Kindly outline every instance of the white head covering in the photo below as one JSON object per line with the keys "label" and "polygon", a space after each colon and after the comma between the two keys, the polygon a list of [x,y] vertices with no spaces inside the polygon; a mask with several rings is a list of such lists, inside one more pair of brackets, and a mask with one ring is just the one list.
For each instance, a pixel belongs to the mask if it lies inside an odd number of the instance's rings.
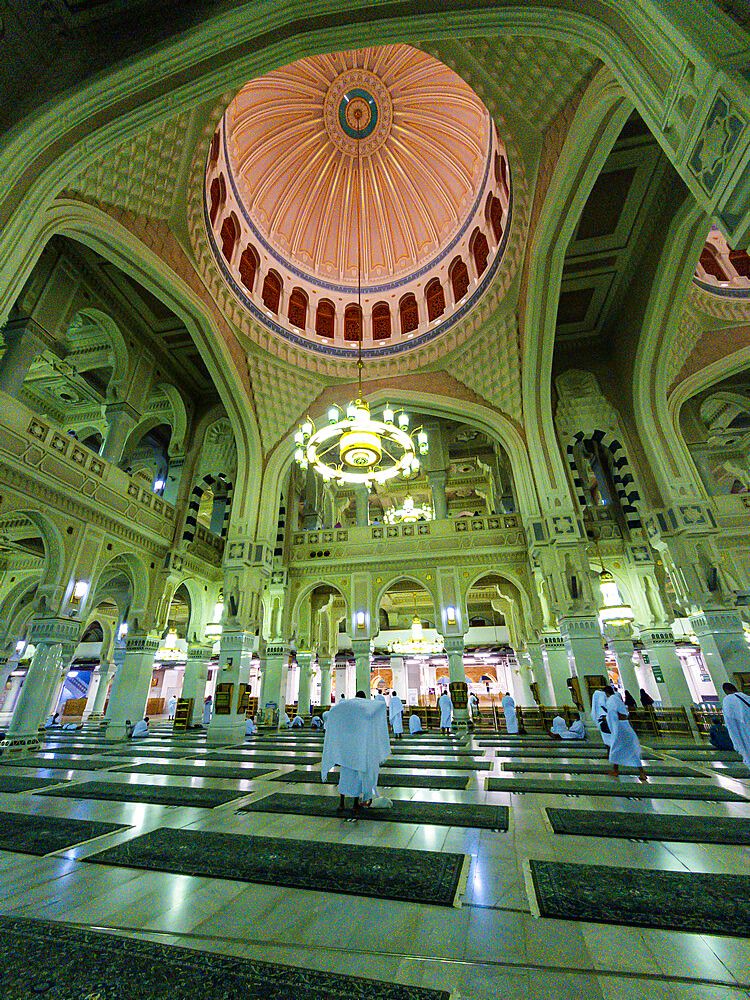
{"label": "white head covering", "polygon": [[553,720],[551,732],[558,734],[569,731],[564,718],[558,715]]}
{"label": "white head covering", "polygon": [[422,729],[421,721],[418,715],[412,714],[409,718],[409,728],[411,733],[419,732],[423,730]]}
{"label": "white head covering", "polygon": [[601,689],[596,689],[591,700],[591,717],[597,724],[600,717],[606,714],[606,708],[607,694]]}
{"label": "white head covering", "polygon": [[392,695],[388,708],[388,718],[391,723],[392,724],[396,716],[403,713],[403,703],[397,695]]}
{"label": "white head covering", "polygon": [[379,766],[392,755],[386,718],[386,706],[382,701],[354,698],[339,702],[331,708],[326,721],[321,770],[323,782],[334,765],[344,766],[362,775],[362,788],[372,790],[376,789]]}

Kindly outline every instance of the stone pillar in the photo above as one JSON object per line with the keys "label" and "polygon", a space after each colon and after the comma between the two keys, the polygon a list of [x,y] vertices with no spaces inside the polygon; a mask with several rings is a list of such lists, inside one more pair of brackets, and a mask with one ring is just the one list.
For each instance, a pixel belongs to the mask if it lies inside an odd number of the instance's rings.
{"label": "stone pillar", "polygon": [[74,620],[59,618],[46,618],[33,621],[29,631],[29,642],[35,646],[35,654],[27,671],[8,731],[8,736],[36,737],[38,728],[48,716],[51,701],[66,663],[69,664],[80,634],[80,623]]}
{"label": "stone pillar", "polygon": [[[243,630],[229,630],[225,627],[221,637],[216,690],[214,696],[213,712],[207,731],[207,744],[212,746],[234,742],[241,743],[245,737],[245,711],[238,709],[240,698],[240,685],[249,682],[250,670],[255,636],[251,633]],[[233,686],[226,712],[221,703],[222,699],[219,685],[229,684]]]}
{"label": "stone pillar", "polygon": [[690,707],[693,701],[681,661],[676,652],[674,637],[671,627],[664,626],[660,628],[641,629],[641,638],[644,647],[643,654],[644,661],[651,670],[664,707],[675,708],[684,707],[688,708],[688,716],[692,726]]}
{"label": "stone pillar", "polygon": [[577,616],[560,619],[559,624],[566,648],[573,655],[585,716],[591,716],[591,704],[585,677],[590,674],[603,677],[606,684],[608,676],[602,636],[597,616]]}
{"label": "stone pillar", "polygon": [[554,707],[560,707],[571,704],[571,690],[566,681],[571,677],[567,649],[565,645],[565,641],[559,632],[552,633],[544,632],[541,636],[541,641],[547,660]]}
{"label": "stone pillar", "polygon": [[208,670],[212,655],[213,647],[209,645],[190,643],[187,650],[187,655],[182,688],[180,695],[183,699],[192,698],[194,702],[192,722],[195,726],[202,722],[202,714],[205,697]]}
{"label": "stone pillar", "polygon": [[543,648],[540,641],[527,642],[526,653],[529,659],[534,680],[538,686],[542,705],[551,706],[555,700],[555,694],[545,662]]}
{"label": "stone pillar", "polygon": [[371,665],[370,661],[371,653],[371,639],[354,639],[352,642],[352,650],[354,655],[356,672],[355,691],[362,690],[369,699],[371,692]]}
{"label": "stone pillar", "polygon": [[517,705],[524,707],[533,707],[536,703],[530,686],[531,680],[524,662],[523,652],[514,651],[516,655],[516,661],[515,665],[511,663],[512,680],[513,688],[512,694]]}
{"label": "stone pillar", "polygon": [[3,332],[5,344],[5,350],[0,363],[0,391],[4,391],[15,398],[19,397],[25,380],[32,364],[45,348],[42,342],[29,327],[20,326],[10,330],[6,328]]}
{"label": "stone pillar", "polygon": [[356,517],[356,523],[358,527],[369,526],[369,488],[365,485],[355,487]]}
{"label": "stone pillar", "polygon": [[158,637],[140,633],[128,634],[122,662],[114,678],[105,719],[108,723],[106,730],[106,740],[118,741],[124,739],[126,733],[125,724],[128,719],[134,724],[144,717],[145,708],[150,689],[155,655],[161,642]]}
{"label": "stone pillar", "polygon": [[12,672],[18,668],[18,659],[19,653],[15,652],[11,656],[5,655],[0,656],[0,691],[3,691]]}
{"label": "stone pillar", "polygon": [[179,453],[174,455],[170,454],[164,489],[162,493],[162,497],[165,502],[174,506],[177,501],[187,456],[183,453]]}
{"label": "stone pillar", "polygon": [[434,517],[437,521],[447,518],[447,496],[446,491],[447,475],[445,471],[429,472],[427,477],[432,493],[434,513]]}
{"label": "stone pillar", "polygon": [[87,700],[83,716],[96,716],[101,714],[106,699],[108,688],[116,670],[115,662],[101,661],[93,673],[87,694]]}
{"label": "stone pillar", "polygon": [[618,669],[622,686],[638,701],[640,685],[633,662],[634,649],[631,625],[617,626],[605,624],[604,630],[609,642],[609,646],[615,653],[617,659]]}
{"label": "stone pillar", "polygon": [[449,689],[454,707],[453,715],[456,728],[460,733],[467,733],[469,722],[468,699],[468,687],[465,680],[464,653],[464,636],[445,636],[444,641],[444,647],[448,656],[449,664]]}
{"label": "stone pillar", "polygon": [[393,685],[392,690],[396,690],[399,697],[406,705],[408,702],[408,680],[406,673],[403,656],[398,656],[392,655],[390,658],[390,664],[393,676],[392,679]]}
{"label": "stone pillar", "polygon": [[122,458],[126,442],[128,437],[136,425],[138,417],[137,411],[124,402],[106,406],[105,415],[108,426],[107,434],[99,456],[105,461],[116,464]]}
{"label": "stone pillar", "polygon": [[297,714],[306,719],[310,717],[311,699],[310,691],[311,687],[311,681],[315,671],[312,652],[304,651],[305,652],[297,651],[297,661],[299,672],[299,684]]}
{"label": "stone pillar", "polygon": [[333,661],[332,656],[325,654],[318,654],[318,664],[321,674],[321,707],[324,711],[330,708],[331,702],[332,677]]}
{"label": "stone pillar", "polygon": [[275,639],[266,645],[266,664],[264,673],[263,696],[263,709],[269,706],[279,709],[279,715],[285,711],[286,697],[286,679],[290,647],[289,643],[280,639]]}
{"label": "stone pillar", "polygon": [[700,643],[708,670],[719,698],[723,698],[722,685],[727,681],[736,684],[735,672],[750,672],[750,647],[745,636],[742,620],[736,609],[707,609],[700,615],[691,616],[691,623]]}

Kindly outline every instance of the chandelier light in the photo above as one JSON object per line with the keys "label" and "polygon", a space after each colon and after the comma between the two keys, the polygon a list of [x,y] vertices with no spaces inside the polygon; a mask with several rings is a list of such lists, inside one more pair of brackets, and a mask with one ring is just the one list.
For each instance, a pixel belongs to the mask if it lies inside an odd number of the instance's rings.
{"label": "chandelier light", "polygon": [[394,507],[384,513],[384,521],[391,524],[404,523],[413,523],[421,519],[427,521],[432,520],[433,514],[431,506],[427,504],[416,505],[411,495],[406,495],[402,507]]}
{"label": "chandelier light", "polygon": [[295,433],[295,461],[303,471],[311,467],[326,481],[333,481],[340,485],[349,484],[371,486],[375,483],[384,483],[400,475],[406,478],[416,473],[420,465],[418,454],[425,455],[428,450],[427,434],[419,427],[415,433],[416,443],[409,431],[409,417],[404,411],[395,412],[387,405],[380,420],[372,417],[362,389],[362,369],[361,246],[361,219],[364,202],[360,166],[360,141],[364,109],[357,104],[357,91],[344,99],[353,103],[352,117],[356,121],[358,190],[359,206],[357,222],[358,323],[358,398],[349,402],[343,415],[335,405],[328,412],[328,425],[317,429],[309,416]]}
{"label": "chandelier light", "polygon": [[612,574],[606,570],[602,570],[599,576],[600,588],[605,606],[599,611],[599,618],[602,625],[622,626],[632,624],[635,618],[632,608],[623,603],[616,583]]}

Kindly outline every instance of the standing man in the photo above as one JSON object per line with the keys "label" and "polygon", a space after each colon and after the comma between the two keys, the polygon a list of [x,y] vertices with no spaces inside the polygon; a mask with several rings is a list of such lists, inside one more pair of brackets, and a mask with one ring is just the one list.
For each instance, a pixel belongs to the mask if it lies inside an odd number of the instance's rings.
{"label": "standing man", "polygon": [[607,723],[611,733],[612,741],[609,751],[609,761],[612,766],[611,773],[615,778],[619,778],[619,766],[629,766],[637,768],[641,782],[647,782],[647,776],[643,766],[641,748],[638,738],[628,720],[629,712],[622,698],[619,693],[612,693],[607,700]]}
{"label": "standing man", "polygon": [[441,713],[440,725],[442,734],[449,736],[452,722],[453,705],[451,697],[447,690],[441,696],[438,702],[438,706]]}
{"label": "standing man", "polygon": [[380,765],[390,756],[391,750],[388,732],[386,704],[375,699],[367,700],[363,692],[358,692],[354,699],[341,701],[331,708],[327,718],[321,765],[321,777],[324,782],[332,766],[337,765],[341,768],[338,788],[340,796],[339,814],[345,813],[345,797],[353,798],[353,810],[355,814],[363,806],[367,806],[377,794],[377,783]]}
{"label": "standing man", "polygon": [[508,734],[514,735],[519,733],[515,701],[508,691],[506,693],[501,702],[506,722],[506,727]]}
{"label": "standing man", "polygon": [[[403,704],[394,689],[388,708],[388,716],[393,732],[394,736],[397,740],[401,740],[403,735]],[[386,699],[382,698],[383,705]]]}
{"label": "standing man", "polygon": [[609,685],[601,689],[596,689],[592,697],[591,715],[593,720],[600,732],[604,743],[609,748],[612,743],[612,735],[609,731],[607,720],[607,709],[606,707],[607,699],[613,692],[613,688]]}
{"label": "standing man", "polygon": [[725,696],[722,703],[724,722],[728,730],[734,749],[741,754],[746,767],[750,768],[750,700],[738,691],[734,684],[726,681],[722,686]]}
{"label": "standing man", "polygon": [[175,717],[177,702],[175,695],[172,695],[168,702],[168,719],[172,721]]}

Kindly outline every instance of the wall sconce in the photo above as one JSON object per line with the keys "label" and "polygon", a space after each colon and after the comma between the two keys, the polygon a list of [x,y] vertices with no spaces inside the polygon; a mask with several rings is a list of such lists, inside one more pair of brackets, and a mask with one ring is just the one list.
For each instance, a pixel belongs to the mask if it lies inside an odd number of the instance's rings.
{"label": "wall sconce", "polygon": [[356,625],[357,629],[365,629],[365,611],[358,611],[356,615]]}
{"label": "wall sconce", "polygon": [[70,607],[78,607],[88,592],[89,586],[85,581],[80,580],[75,582],[70,601]]}
{"label": "wall sconce", "polygon": [[446,618],[447,624],[451,625],[455,625],[456,621],[456,610],[453,606],[449,606],[445,608],[446,614]]}

